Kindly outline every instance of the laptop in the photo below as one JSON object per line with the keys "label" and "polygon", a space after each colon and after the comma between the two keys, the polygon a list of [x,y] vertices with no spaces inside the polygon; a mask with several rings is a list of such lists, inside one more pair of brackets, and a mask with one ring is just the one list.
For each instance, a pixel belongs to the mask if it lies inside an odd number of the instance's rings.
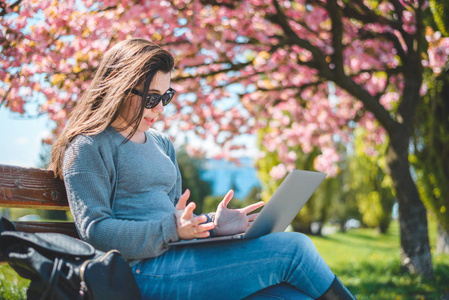
{"label": "laptop", "polygon": [[256,219],[252,223],[245,233],[227,236],[222,236],[200,239],[184,240],[168,243],[169,246],[177,246],[197,244],[243,239],[256,238],[271,233],[284,231],[303,207],[324,179],[326,177],[326,173],[312,171],[296,170],[291,170],[284,179],[278,188],[267,203],[263,207]]}

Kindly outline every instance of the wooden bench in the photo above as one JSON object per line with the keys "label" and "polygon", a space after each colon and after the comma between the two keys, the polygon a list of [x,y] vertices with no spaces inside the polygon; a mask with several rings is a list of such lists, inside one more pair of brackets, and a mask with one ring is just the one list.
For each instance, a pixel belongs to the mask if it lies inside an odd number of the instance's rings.
{"label": "wooden bench", "polygon": [[[0,165],[0,207],[11,208],[23,208],[61,210],[69,210],[65,187],[63,181],[54,177],[53,172],[48,170],[36,168],[26,168],[17,166],[5,165]],[[31,232],[52,232],[65,234],[74,237],[79,238],[73,222],[69,222],[19,221],[14,221],[13,223],[18,231]]]}

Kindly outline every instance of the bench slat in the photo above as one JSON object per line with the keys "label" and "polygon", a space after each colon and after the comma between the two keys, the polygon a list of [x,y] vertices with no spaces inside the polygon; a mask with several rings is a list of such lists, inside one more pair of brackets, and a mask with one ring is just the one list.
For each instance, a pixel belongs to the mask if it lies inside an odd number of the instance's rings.
{"label": "bench slat", "polygon": [[[49,209],[54,210],[69,210],[65,187],[63,181],[58,178],[55,178],[52,171],[38,168],[29,168],[0,164],[0,207],[15,208]],[[79,238],[77,231],[73,222],[49,222],[31,221],[27,222],[21,221],[16,221],[12,222],[18,231],[28,232],[32,233],[39,232],[48,232],[59,233],[74,237]]]}
{"label": "bench slat", "polygon": [[34,168],[28,168],[6,165],[0,165],[0,207],[13,207],[43,209],[69,210],[65,189],[63,181],[58,178],[54,178],[53,172],[49,170]]}

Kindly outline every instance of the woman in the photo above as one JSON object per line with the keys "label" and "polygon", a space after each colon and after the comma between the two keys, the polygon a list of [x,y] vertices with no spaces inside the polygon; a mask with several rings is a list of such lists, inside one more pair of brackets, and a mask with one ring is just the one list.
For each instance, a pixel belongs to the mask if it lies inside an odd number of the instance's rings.
{"label": "woman", "polygon": [[186,204],[189,197],[189,190],[181,194],[181,177],[176,161],[174,148],[169,138],[151,128],[175,93],[170,87],[170,77],[174,64],[173,57],[159,46],[145,39],[131,39],[119,43],[106,53],[91,84],[77,104],[65,129],[53,146],[51,168],[65,183],[69,202],[76,226],[81,238],[101,250],[118,249],[129,262],[144,299],[249,299],[277,297],[281,299],[354,299],[330,270],[307,237],[298,233],[277,233],[245,241],[215,243],[200,246],[168,247],[167,243],[183,239],[206,238],[211,234],[218,235],[241,233],[257,215],[248,213],[264,205],[260,202],[239,210],[231,210],[226,207],[233,195],[232,191],[227,194],[214,213],[197,216],[193,214],[195,203]]}

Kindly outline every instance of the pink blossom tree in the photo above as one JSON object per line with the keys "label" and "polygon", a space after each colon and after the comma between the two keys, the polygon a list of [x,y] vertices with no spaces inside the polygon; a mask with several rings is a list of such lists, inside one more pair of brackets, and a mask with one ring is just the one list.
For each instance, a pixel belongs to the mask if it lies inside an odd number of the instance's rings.
{"label": "pink blossom tree", "polygon": [[119,0],[96,1],[0,0],[0,44],[2,51],[0,58],[0,102],[15,112],[26,113],[26,103],[38,101],[41,113],[47,113],[57,124],[49,143],[63,128],[79,96],[88,85],[103,53],[116,42],[131,37],[145,37],[161,44],[172,52],[178,61],[173,78],[173,86],[180,95],[168,110],[164,124],[167,128],[173,125],[182,130],[193,130],[201,137],[211,136],[221,145],[225,156],[232,156],[232,152],[241,147],[234,139],[237,135],[253,134],[261,128],[271,128],[263,138],[266,149],[276,149],[283,163],[273,168],[273,176],[281,176],[295,165],[295,153],[290,150],[298,146],[306,153],[317,147],[322,151],[315,161],[315,168],[334,176],[338,171],[339,154],[335,149],[336,140],[350,142],[352,129],[360,125],[369,133],[366,137],[366,151],[373,151],[372,143],[388,140],[387,162],[399,202],[402,264],[410,271],[431,277],[433,273],[427,229],[426,212],[410,173],[408,153],[416,106],[425,90],[422,77],[423,68],[439,65],[446,57],[428,54],[425,47],[423,17],[428,2],[421,0],[362,1],[332,0],[246,0],[183,0],[141,1]]}

